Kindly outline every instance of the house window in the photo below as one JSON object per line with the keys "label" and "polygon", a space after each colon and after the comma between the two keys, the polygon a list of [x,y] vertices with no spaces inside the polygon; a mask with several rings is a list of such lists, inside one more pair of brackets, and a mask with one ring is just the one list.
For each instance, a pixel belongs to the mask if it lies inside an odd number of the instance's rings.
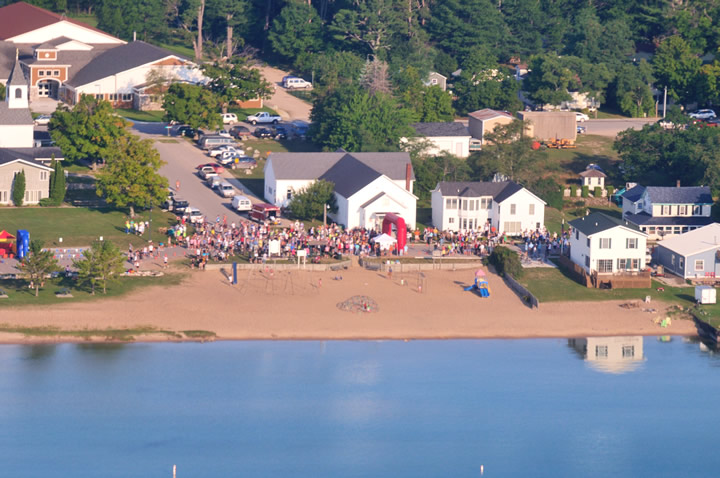
{"label": "house window", "polygon": [[679,270],[684,270],[684,258],[682,257],[680,257],[678,261],[678,264]]}
{"label": "house window", "polygon": [[3,203],[7,202],[8,192],[6,191],[0,191],[0,202]]}
{"label": "house window", "polygon": [[590,248],[591,246],[591,240],[589,237],[587,240],[587,247]]}
{"label": "house window", "polygon": [[504,232],[510,234],[517,234],[522,232],[521,222],[505,222],[504,225]]}
{"label": "house window", "polygon": [[492,199],[490,198],[482,198],[480,201],[480,205],[481,209],[490,209],[492,205]]}
{"label": "house window", "polygon": [[449,217],[448,219],[448,223],[450,224],[454,224],[455,221],[453,220],[456,218],[452,217]]}
{"label": "house window", "polygon": [[701,215],[701,206],[697,205],[693,205],[695,206],[692,206],[692,215]]}
{"label": "house window", "polygon": [[611,247],[611,238],[600,238],[599,241],[599,248],[602,249],[610,249]]}
{"label": "house window", "polygon": [[470,200],[469,203],[469,210],[474,212],[476,204],[476,200]]}
{"label": "house window", "polygon": [[462,206],[462,210],[467,211],[468,209],[468,199],[467,201],[466,199],[461,201]]}
{"label": "house window", "polygon": [[631,358],[635,356],[634,351],[634,346],[630,345],[626,345],[622,347],[622,357],[625,358]]}
{"label": "house window", "polygon": [[515,215],[516,213],[516,204],[511,204],[510,207],[510,213],[511,215]]}
{"label": "house window", "polygon": [[451,200],[450,198],[446,198],[445,203],[445,207],[446,209],[450,209],[452,208],[451,204]]}
{"label": "house window", "polygon": [[437,85],[438,83],[437,79],[433,78],[432,80],[431,78],[431,84],[433,85]]}
{"label": "house window", "polygon": [[695,270],[696,272],[700,272],[704,271],[704,260],[695,260]]}
{"label": "house window", "polygon": [[462,229],[465,230],[467,229],[467,218],[463,218],[462,221]]}
{"label": "house window", "polygon": [[608,346],[598,345],[595,348],[595,356],[598,357],[608,357]]}
{"label": "house window", "polygon": [[535,213],[535,204],[529,204],[529,215],[534,215]]}
{"label": "house window", "polygon": [[286,197],[288,200],[292,199],[292,189],[290,188],[288,188],[286,193]]}
{"label": "house window", "polygon": [[678,215],[687,215],[687,206],[685,205],[681,205],[683,206],[678,206]]}
{"label": "house window", "polygon": [[652,226],[648,228],[647,231],[648,234],[655,234],[656,231],[654,226]]}
{"label": "house window", "polygon": [[126,94],[122,94],[122,101],[127,102],[132,100],[132,94],[124,93]]}
{"label": "house window", "polygon": [[576,240],[579,240],[579,229],[578,231],[576,228],[575,233]]}
{"label": "house window", "polygon": [[639,261],[637,258],[633,259],[634,258],[630,258],[624,259],[622,258],[617,261],[618,266],[617,269],[620,270],[639,270]]}
{"label": "house window", "polygon": [[673,253],[671,256],[671,265],[674,266],[675,264],[675,256]]}
{"label": "house window", "polygon": [[602,260],[598,260],[598,272],[603,273],[612,273],[613,271],[613,260],[611,259],[600,259]]}
{"label": "house window", "polygon": [[42,181],[47,180],[47,171],[40,171],[40,180]]}
{"label": "house window", "polygon": [[590,258],[591,257],[587,256],[585,258],[585,263],[586,267],[590,268]]}
{"label": "house window", "polygon": [[104,99],[104,94],[96,94],[95,97],[100,100]]}
{"label": "house window", "polygon": [[617,261],[617,269],[620,270],[625,270],[626,268],[627,260],[623,258],[619,258]]}
{"label": "house window", "polygon": [[39,76],[45,76],[45,71],[43,70],[39,70],[38,73]]}
{"label": "house window", "polygon": [[627,238],[626,241],[626,249],[637,249],[638,247],[638,239],[636,238]]}

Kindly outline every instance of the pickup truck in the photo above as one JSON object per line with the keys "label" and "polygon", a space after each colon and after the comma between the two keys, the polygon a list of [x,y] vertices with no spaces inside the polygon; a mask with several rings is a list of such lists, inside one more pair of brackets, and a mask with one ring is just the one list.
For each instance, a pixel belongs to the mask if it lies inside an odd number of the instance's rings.
{"label": "pickup truck", "polygon": [[267,112],[260,112],[253,115],[247,116],[246,121],[254,125],[259,124],[257,123],[264,124],[276,124],[283,119],[279,116],[275,115],[271,115]]}

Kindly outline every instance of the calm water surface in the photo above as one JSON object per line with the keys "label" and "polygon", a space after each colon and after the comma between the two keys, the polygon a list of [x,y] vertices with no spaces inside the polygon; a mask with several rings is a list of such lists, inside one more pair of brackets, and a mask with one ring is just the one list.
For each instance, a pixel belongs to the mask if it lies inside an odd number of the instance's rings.
{"label": "calm water surface", "polygon": [[720,428],[720,359],[688,339],[674,338],[669,342],[639,337],[607,340],[511,340],[386,342],[222,342],[207,344],[0,346],[0,477],[172,477],[172,464],[178,465],[178,477],[479,477],[482,464],[486,477],[644,477],[715,476],[720,468],[717,433]]}

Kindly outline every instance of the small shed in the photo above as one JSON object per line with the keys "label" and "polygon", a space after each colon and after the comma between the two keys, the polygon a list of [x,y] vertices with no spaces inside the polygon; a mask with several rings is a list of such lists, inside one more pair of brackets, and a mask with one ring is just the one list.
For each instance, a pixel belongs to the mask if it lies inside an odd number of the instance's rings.
{"label": "small shed", "polygon": [[567,139],[575,141],[577,137],[577,117],[575,112],[553,111],[554,112],[536,111],[522,111],[517,114],[526,124],[525,130],[527,135],[542,141],[558,139]]}
{"label": "small shed", "polygon": [[593,168],[589,168],[580,173],[581,182],[583,186],[587,186],[591,188],[599,186],[599,187],[604,188],[605,186],[605,179],[607,176],[603,172]]}
{"label": "small shed", "polygon": [[695,299],[697,303],[702,304],[716,304],[716,290],[714,287],[706,285],[700,285],[695,287]]}

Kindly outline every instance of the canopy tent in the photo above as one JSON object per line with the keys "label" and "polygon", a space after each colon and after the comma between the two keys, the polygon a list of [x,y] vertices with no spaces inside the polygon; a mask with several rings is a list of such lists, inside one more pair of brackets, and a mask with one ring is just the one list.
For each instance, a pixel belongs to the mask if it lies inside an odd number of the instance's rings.
{"label": "canopy tent", "polygon": [[380,245],[381,249],[388,249],[394,246],[397,242],[397,240],[391,236],[385,233],[374,237],[370,240]]}

